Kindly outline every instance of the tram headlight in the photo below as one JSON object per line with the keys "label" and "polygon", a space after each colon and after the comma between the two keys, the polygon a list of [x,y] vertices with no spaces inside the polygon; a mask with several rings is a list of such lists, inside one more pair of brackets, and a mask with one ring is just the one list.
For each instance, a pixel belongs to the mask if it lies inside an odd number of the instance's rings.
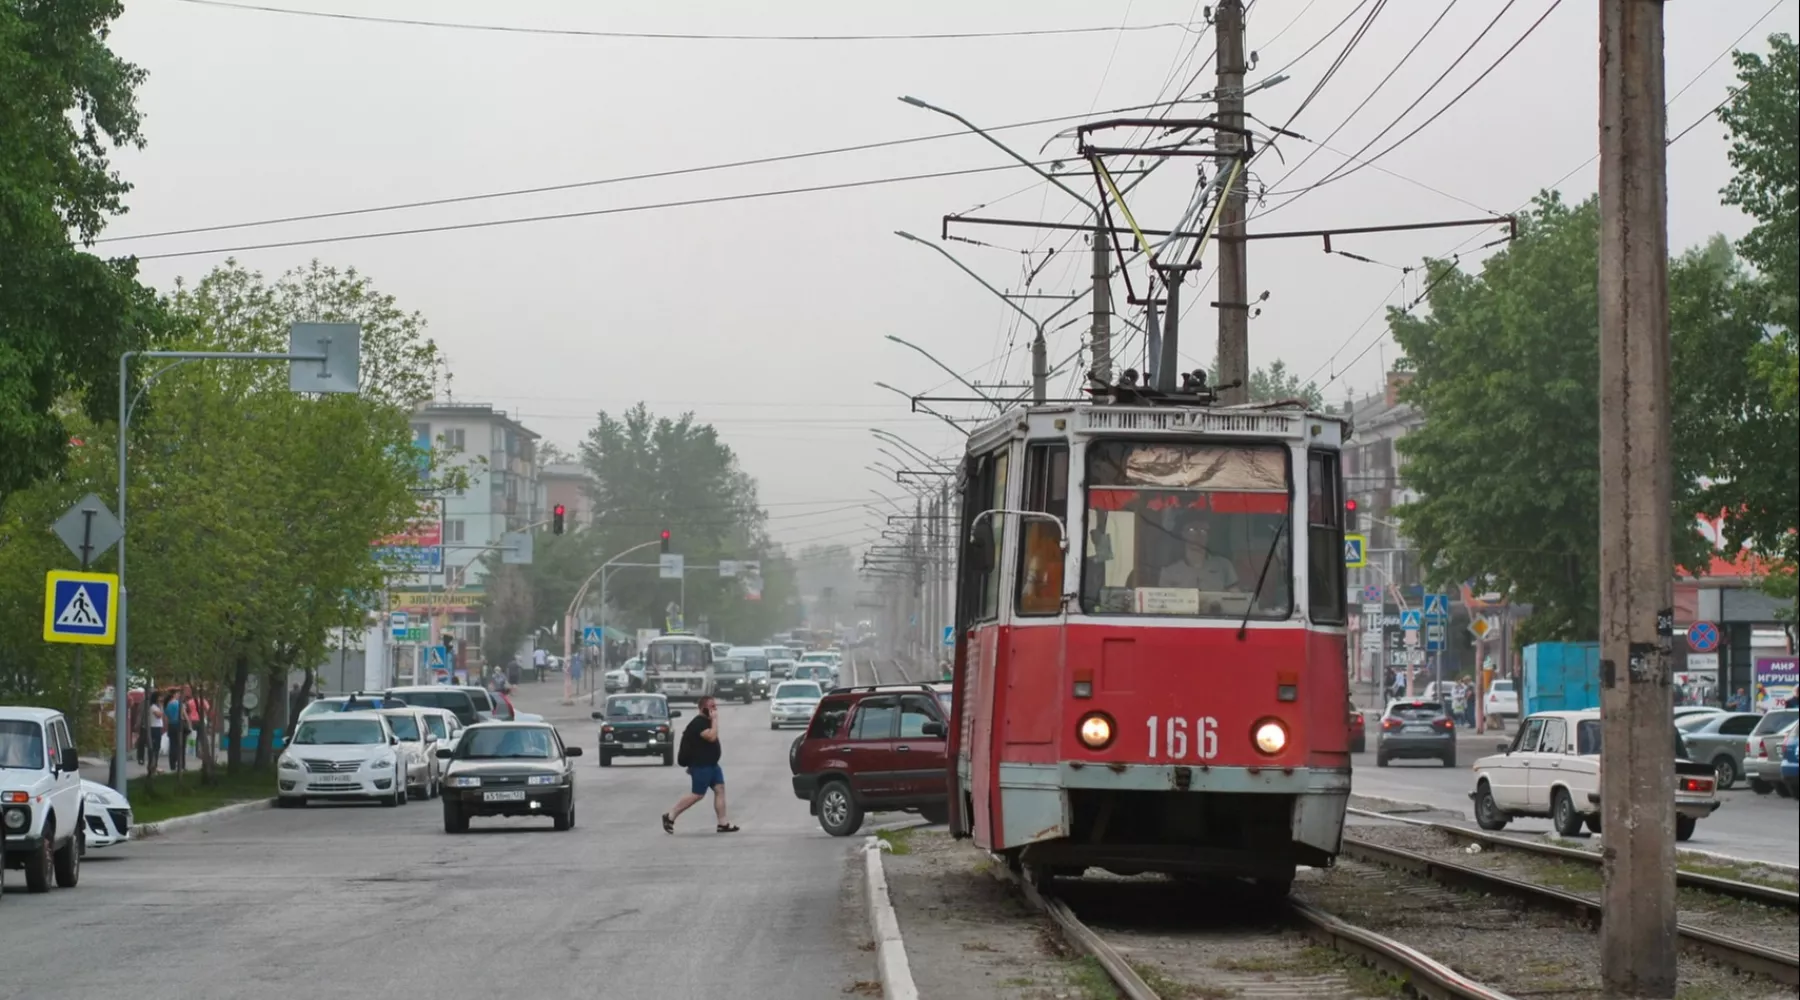
{"label": "tram headlight", "polygon": [[1104,713],[1089,713],[1081,718],[1077,731],[1078,737],[1082,744],[1091,750],[1100,750],[1111,744],[1115,735],[1115,727],[1112,719]]}
{"label": "tram headlight", "polygon": [[1286,748],[1288,741],[1288,734],[1285,726],[1279,719],[1265,718],[1257,723],[1253,729],[1253,741],[1258,751],[1266,755],[1274,756],[1279,754]]}

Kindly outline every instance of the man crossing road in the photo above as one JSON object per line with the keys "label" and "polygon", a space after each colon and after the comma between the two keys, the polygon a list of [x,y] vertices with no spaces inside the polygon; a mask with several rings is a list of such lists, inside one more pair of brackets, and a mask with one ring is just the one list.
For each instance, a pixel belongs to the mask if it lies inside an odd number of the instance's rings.
{"label": "man crossing road", "polygon": [[722,752],[719,730],[719,712],[716,698],[709,696],[700,699],[697,716],[686,726],[678,750],[678,763],[685,767],[690,777],[690,793],[682,797],[671,811],[662,815],[661,820],[665,832],[673,834],[676,820],[683,812],[702,801],[710,788],[713,795],[717,822],[716,833],[734,833],[741,829],[728,821],[724,776],[720,763]]}

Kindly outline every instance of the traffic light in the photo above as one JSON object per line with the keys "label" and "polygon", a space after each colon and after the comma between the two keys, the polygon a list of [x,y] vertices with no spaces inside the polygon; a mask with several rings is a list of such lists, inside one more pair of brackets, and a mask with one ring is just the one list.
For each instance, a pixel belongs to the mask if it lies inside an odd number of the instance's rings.
{"label": "traffic light", "polygon": [[552,532],[557,535],[564,533],[565,523],[565,505],[558,504],[553,507]]}
{"label": "traffic light", "polygon": [[1345,531],[1352,533],[1359,531],[1360,522],[1357,502],[1353,499],[1346,499],[1344,506],[1344,515]]}
{"label": "traffic light", "polygon": [[667,529],[663,529],[660,534],[661,550],[662,554],[668,554],[670,550],[671,532]]}

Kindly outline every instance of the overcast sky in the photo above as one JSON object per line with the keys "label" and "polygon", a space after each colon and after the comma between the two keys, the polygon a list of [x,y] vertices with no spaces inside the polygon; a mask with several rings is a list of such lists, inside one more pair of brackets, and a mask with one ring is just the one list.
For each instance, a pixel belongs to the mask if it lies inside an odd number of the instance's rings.
{"label": "overcast sky", "polygon": [[[184,0],[129,0],[113,45],[150,74],[140,93],[148,147],[117,158],[136,191],[107,236],[119,237],[588,181],[951,131],[955,122],[895,100],[910,93],[987,126],[1093,113],[1203,92],[1212,86],[1210,30],[1119,28],[1200,21],[1204,4],[1187,0],[852,3],[564,0],[266,0],[289,9],[536,29],[686,34],[891,35],[1107,27],[1096,33],[953,39],[809,40],[630,39],[389,24],[238,9]],[[1062,221],[1079,206],[1020,168],[811,193],[422,234],[238,251],[239,260],[272,276],[311,258],[358,268],[425,317],[451,362],[456,400],[495,403],[564,448],[576,445],[597,412],[645,401],[662,414],[690,409],[716,425],[760,484],[776,538],[793,543],[866,541],[871,488],[899,497],[868,428],[895,431],[931,451],[954,449],[961,436],[871,383],[959,393],[940,368],[883,335],[912,340],[973,380],[1021,382],[1029,378],[1029,328],[1002,302],[928,248],[895,237],[894,229],[935,237],[943,215],[986,204],[985,215]],[[1269,191],[1298,189],[1323,177],[1385,128],[1509,6],[1464,61],[1367,155],[1380,151],[1444,106],[1554,6],[1535,33],[1442,117],[1369,168],[1312,191],[1251,228],[1296,230],[1468,218],[1512,211],[1557,179],[1571,200],[1594,191],[1597,105],[1596,4],[1590,0],[1461,1],[1364,109],[1343,123],[1445,8],[1445,0],[1393,0],[1291,129],[1330,146],[1285,178],[1314,148],[1293,140],[1255,165]],[[225,248],[560,214],[986,167],[1011,162],[977,136],[678,176],[333,219],[103,244],[105,253],[192,254],[144,260],[144,277],[161,289],[222,262]],[[1326,386],[1328,400],[1374,390],[1395,353],[1376,310],[1418,294],[1397,266],[1487,242],[1492,230],[1466,229],[1339,239],[1336,245],[1380,263],[1323,254],[1317,239],[1252,243],[1249,289],[1270,296],[1251,328],[1252,365],[1279,360]],[[1701,118],[1734,80],[1727,52],[1797,28],[1797,0],[1710,0],[1666,6],[1672,135]],[[1284,69],[1290,80],[1250,96],[1251,113],[1282,125],[1342,52],[1362,14],[1307,53],[1357,6],[1352,0],[1255,0],[1247,20],[1253,84]],[[1066,234],[967,226],[946,248],[1000,289],[1064,295],[1087,283],[1088,259]],[[1716,198],[1729,173],[1720,124],[1708,120],[1670,148],[1671,244],[1679,248],[1748,224]],[[1193,160],[1165,165],[1130,201],[1144,225],[1170,225],[1193,188]],[[1209,269],[1189,284],[1183,352],[1194,367],[1211,363],[1215,341]],[[1032,158],[1073,157],[1072,121],[996,133]],[[1050,336],[1053,364],[1080,348],[1085,319]],[[1124,360],[1141,366],[1142,341],[1131,334]],[[1030,300],[1040,316],[1059,303]]]}

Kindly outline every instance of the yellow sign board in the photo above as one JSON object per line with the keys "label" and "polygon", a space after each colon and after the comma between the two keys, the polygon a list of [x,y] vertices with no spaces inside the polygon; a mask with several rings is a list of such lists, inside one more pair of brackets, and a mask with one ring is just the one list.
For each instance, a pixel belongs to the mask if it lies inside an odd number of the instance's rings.
{"label": "yellow sign board", "polygon": [[434,591],[423,592],[390,592],[390,607],[397,609],[449,610],[472,608],[482,600],[482,595],[478,593],[460,593],[450,594]]}
{"label": "yellow sign board", "polygon": [[1362,568],[1367,566],[1367,541],[1366,536],[1359,534],[1345,534],[1344,539],[1344,551],[1345,567],[1350,568]]}
{"label": "yellow sign board", "polygon": [[116,634],[116,616],[119,590],[118,577],[112,574],[66,571],[49,571],[46,576],[44,624],[43,637],[49,642],[102,645],[114,645]]}

